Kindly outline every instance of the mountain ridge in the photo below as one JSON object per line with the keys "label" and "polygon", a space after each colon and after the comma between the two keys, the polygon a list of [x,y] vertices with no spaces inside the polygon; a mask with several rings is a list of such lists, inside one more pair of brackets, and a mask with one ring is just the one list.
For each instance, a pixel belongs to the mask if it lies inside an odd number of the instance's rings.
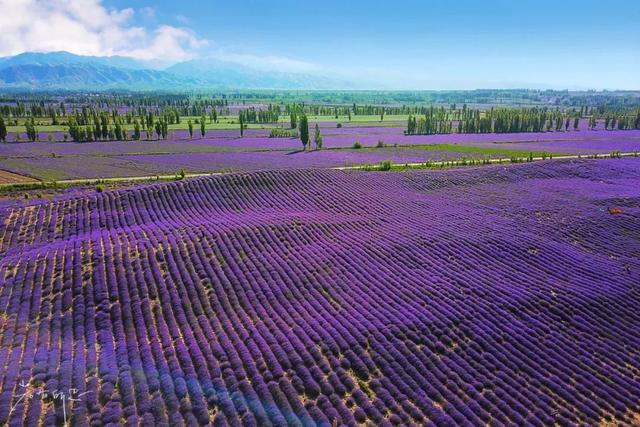
{"label": "mountain ridge", "polygon": [[114,56],[110,57],[101,57],[77,55],[62,51],[46,53],[27,52],[12,56],[0,58],[0,89],[85,89],[94,90],[98,87],[102,90],[122,89],[131,90],[202,89],[335,89],[352,87],[351,83],[328,78],[318,74],[264,70],[230,62],[215,60],[194,60],[182,62],[160,70],[152,64],[130,58]]}

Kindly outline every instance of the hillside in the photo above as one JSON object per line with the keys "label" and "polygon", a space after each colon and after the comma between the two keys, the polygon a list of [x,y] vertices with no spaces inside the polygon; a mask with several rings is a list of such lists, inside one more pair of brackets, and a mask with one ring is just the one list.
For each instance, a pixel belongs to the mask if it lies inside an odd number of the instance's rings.
{"label": "hillside", "polygon": [[192,61],[176,64],[164,70],[158,69],[151,64],[122,57],[97,57],[73,55],[67,52],[55,52],[51,53],[25,53],[11,57],[0,58],[0,87],[6,89],[26,89],[107,90],[111,89],[142,90],[215,89],[321,89],[349,87],[349,83],[316,75],[261,70],[230,62],[211,61]]}
{"label": "hillside", "polygon": [[0,82],[10,87],[19,87],[39,89],[66,89],[71,90],[92,89],[126,89],[135,87],[139,90],[157,89],[164,87],[172,88],[196,85],[196,81],[177,77],[163,72],[151,70],[136,70],[88,64],[56,65],[23,64],[10,66],[0,69]]}

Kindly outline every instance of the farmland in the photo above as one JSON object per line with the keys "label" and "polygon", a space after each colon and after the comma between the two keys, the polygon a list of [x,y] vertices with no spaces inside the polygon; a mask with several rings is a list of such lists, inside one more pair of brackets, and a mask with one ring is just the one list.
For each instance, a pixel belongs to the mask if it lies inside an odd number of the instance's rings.
{"label": "farmland", "polygon": [[[530,93],[505,92],[504,99],[527,99],[517,106],[488,101],[476,94],[339,93],[184,95],[25,95],[0,102],[6,133],[0,149],[0,425],[99,425],[334,426],[639,425],[640,413],[640,112],[635,94],[541,92],[534,101]],[[434,97],[440,103],[408,102],[415,97]],[[39,398],[55,390],[66,394]]]}
{"label": "farmland", "polygon": [[[396,122],[392,126],[351,123],[338,128],[335,122],[318,122],[323,141],[323,150],[309,149],[303,151],[299,138],[269,138],[269,129],[246,129],[242,138],[237,130],[209,130],[204,137],[197,135],[191,138],[186,131],[174,131],[167,139],[131,141],[51,142],[45,139],[34,142],[10,142],[0,145],[0,169],[45,181],[88,178],[106,178],[174,174],[183,169],[186,173],[231,172],[277,169],[326,168],[378,163],[387,160],[397,164],[472,158],[503,158],[535,156],[540,157],[545,153],[554,155],[571,154],[581,155],[608,154],[614,151],[632,153],[640,150],[640,130],[581,130],[564,132],[415,135],[405,136],[402,123]],[[61,133],[55,133],[57,141],[61,139]]]}
{"label": "farmland", "polygon": [[[0,169],[9,177],[24,176],[44,183],[73,182],[85,179],[119,179],[284,169],[331,168],[374,165],[384,162],[406,164],[437,162],[482,161],[499,158],[504,159],[639,152],[640,146],[640,110],[634,107],[638,100],[631,94],[581,94],[567,106],[565,93],[540,95],[539,101],[555,102],[555,108],[533,102],[532,107],[509,107],[498,104],[455,104],[461,94],[440,94],[453,103],[436,105],[388,103],[394,99],[413,100],[406,94],[387,93],[382,104],[368,104],[371,94],[355,92],[352,105],[337,101],[340,94],[325,94],[325,102],[305,102],[309,94],[280,94],[247,93],[204,95],[122,95],[116,94],[59,96],[25,95],[0,99],[0,140]],[[474,93],[467,93],[469,101],[487,100]],[[532,96],[515,91],[501,96]],[[19,179],[7,183],[22,184]],[[301,133],[304,119],[305,138]]]}
{"label": "farmland", "polygon": [[5,171],[0,171],[0,184],[22,183],[26,183],[35,182],[36,180],[32,178],[20,175]]}
{"label": "farmland", "polygon": [[5,368],[0,389],[0,419],[12,425],[61,422],[61,406],[36,399],[15,402],[23,387],[76,388],[83,397],[68,408],[76,426],[114,423],[248,425],[370,424],[374,425],[595,424],[610,421],[630,425],[639,422],[638,385],[640,276],[639,159],[557,161],[458,170],[374,173],[321,170],[264,171],[142,186],[5,210],[0,245],[0,361]]}
{"label": "farmland", "polygon": [[[330,168],[360,165],[373,165],[386,161],[396,164],[448,161],[495,159],[622,153],[634,153],[640,150],[640,114],[634,94],[577,94],[568,106],[565,93],[540,94],[538,102],[526,107],[510,107],[476,102],[486,98],[474,93],[465,94],[471,104],[455,104],[461,94],[437,94],[446,98],[438,105],[388,103],[392,99],[412,100],[407,94],[378,94],[386,101],[381,104],[369,104],[372,94],[358,93],[349,95],[362,103],[337,102],[340,94],[326,94],[325,99],[332,102],[306,102],[313,95],[246,93],[205,95],[122,95],[116,94],[60,96],[26,95],[0,100],[0,120],[6,132],[0,145],[0,170],[45,182],[86,179],[117,178],[180,174],[194,174],[284,169]],[[530,93],[514,92],[500,95],[532,97]],[[304,118],[307,138],[303,141],[300,124]],[[550,108],[541,101],[557,105]]]}

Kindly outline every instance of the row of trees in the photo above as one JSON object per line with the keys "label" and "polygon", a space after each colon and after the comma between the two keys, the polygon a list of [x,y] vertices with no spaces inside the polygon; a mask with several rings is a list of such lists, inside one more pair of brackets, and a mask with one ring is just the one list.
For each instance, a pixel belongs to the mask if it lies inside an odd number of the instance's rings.
{"label": "row of trees", "polygon": [[620,130],[636,129],[640,129],[640,108],[634,116],[626,115],[622,116],[610,115],[606,115],[604,119],[604,123],[605,129],[610,129],[612,130],[616,128]]}
{"label": "row of trees", "polygon": [[[10,124],[17,124],[17,119],[23,117],[50,118],[53,125],[67,125],[69,115],[74,115],[79,126],[92,124],[92,117],[98,116],[105,112],[109,113],[114,123],[120,116],[124,117],[124,123],[131,125],[136,117],[141,121],[143,127],[148,127],[144,122],[148,116],[161,117],[170,124],[180,124],[182,116],[209,116],[211,122],[217,122],[218,116],[231,113],[227,99],[221,94],[222,99],[184,95],[132,96],[119,95],[81,96],[69,97],[61,101],[35,96],[25,96],[13,99],[0,96],[0,112]],[[374,115],[383,120],[388,115],[411,115],[420,116],[433,115],[434,107],[424,103],[416,103],[406,104],[384,105],[388,100],[381,99],[381,104],[363,104],[353,103],[331,104],[326,102],[340,99],[333,96],[327,96],[321,102],[269,103],[240,110],[239,114],[244,115],[243,122],[248,123],[276,123],[283,110],[294,118],[302,114],[330,116]],[[632,108],[637,108],[631,99],[621,103],[615,102],[567,108],[543,106],[533,108],[539,112],[550,115],[559,114],[566,116],[583,118],[596,115],[599,120],[614,115],[619,118],[629,115]],[[446,112],[447,117],[439,120],[470,120],[468,116],[476,111],[468,108],[465,102],[460,109],[457,103],[453,102],[447,106],[436,107],[440,111]],[[238,105],[245,105],[245,100],[238,96],[233,97],[243,100]],[[505,101],[513,99],[506,96]],[[344,99],[354,98],[349,96]]]}
{"label": "row of trees", "polygon": [[[63,102],[57,103],[27,103],[19,102],[14,105],[0,105],[0,114],[10,118],[29,117],[49,117],[55,125],[68,115],[83,115],[99,113],[106,110],[115,116],[119,114],[131,116],[128,120],[132,121],[133,116],[141,116],[149,114],[168,116],[171,124],[180,122],[180,116],[219,115],[218,111],[230,115],[229,107],[221,108],[211,101],[208,105],[201,103],[180,106],[168,105],[132,105],[107,108],[99,103],[91,102],[85,105],[68,105]],[[380,105],[358,105],[354,103],[352,105],[290,104],[285,105],[285,111],[288,115],[293,111],[306,114],[327,116],[372,115],[380,116],[389,115],[420,115],[424,114],[433,107],[426,105],[400,105],[396,106]],[[247,117],[247,122],[266,123],[277,121],[271,114],[278,115],[282,113],[281,105],[269,103],[265,108],[252,107],[244,111],[253,118]],[[582,106],[579,110],[571,109],[582,117],[594,114],[601,116],[619,110],[610,108],[605,105],[595,106]],[[458,109],[455,103],[448,108],[456,115],[462,114],[463,109]],[[76,116],[79,123],[83,120]]]}
{"label": "row of trees", "polygon": [[253,107],[249,109],[239,111],[239,118],[245,123],[277,123],[281,112],[280,106],[274,105],[269,104],[267,109],[256,109]]}
{"label": "row of trees", "polygon": [[153,123],[147,122],[144,128],[136,118],[133,123],[133,134],[130,136],[120,121],[117,121],[114,126],[109,125],[107,120],[101,120],[100,124],[90,125],[81,125],[77,123],[74,117],[69,117],[68,133],[73,141],[81,142],[107,140],[125,141],[130,139],[137,140],[141,140],[143,130],[146,135],[146,139],[151,139],[155,136],[156,139],[166,139],[168,136],[168,122],[165,120],[157,120]]}
{"label": "row of trees", "polygon": [[[105,111],[100,111],[94,108],[88,107],[83,107],[80,109],[76,109],[66,118],[74,117],[75,121],[78,125],[94,125],[104,118],[109,121],[114,123],[119,122],[122,124],[132,125],[135,119],[139,120],[141,124],[145,129],[154,127],[154,122],[158,120],[165,121],[169,124],[181,124],[181,115],[174,109],[168,109],[162,112],[142,110],[135,114],[132,112],[127,112],[121,115],[117,110]],[[55,121],[51,124],[58,124]]]}
{"label": "row of trees", "polygon": [[217,111],[220,115],[229,114],[235,107],[249,105],[258,110],[265,108],[283,109],[288,115],[291,109],[310,115],[338,116],[357,115],[375,115],[383,119],[387,115],[394,114],[422,116],[431,105],[443,105],[452,110],[461,111],[457,106],[462,104],[489,106],[493,105],[534,106],[543,109],[561,108],[565,115],[570,111],[585,117],[595,114],[601,119],[608,113],[620,114],[638,108],[640,104],[640,93],[631,91],[625,92],[584,92],[525,90],[476,90],[472,91],[428,91],[406,92],[367,91],[351,92],[329,91],[283,91],[277,92],[247,91],[196,93],[75,93],[0,93],[0,112],[9,124],[17,118],[33,117],[38,118],[50,117],[56,123],[66,122],[66,116],[84,107],[102,111],[117,111],[123,115],[127,113],[139,117],[150,112],[158,116],[173,111],[178,116],[199,117]]}
{"label": "row of trees", "polygon": [[128,96],[110,95],[76,96],[68,97],[61,101],[36,95],[25,95],[13,99],[0,97],[0,114],[7,118],[32,117],[51,117],[54,121],[59,117],[65,117],[82,108],[88,108],[100,111],[114,111],[129,112],[133,115],[139,115],[145,114],[149,111],[153,111],[157,116],[172,112],[179,116],[199,116],[217,109],[228,111],[228,99],[207,98],[195,98],[185,95],[164,96],[164,95],[145,96],[132,95]]}
{"label": "row of trees", "polygon": [[[382,121],[386,115],[413,115],[417,116],[428,115],[433,116],[435,111],[441,116],[447,114],[440,120],[461,120],[468,119],[470,114],[474,114],[478,111],[484,114],[486,110],[470,109],[465,102],[460,109],[457,104],[453,103],[449,107],[428,105],[400,105],[396,106],[380,105],[358,105],[354,103],[350,105],[286,104],[285,112],[291,115],[299,115],[304,114],[320,116],[332,116],[336,119],[341,116],[351,117],[360,115],[379,116]],[[629,109],[611,108],[604,106],[584,106],[580,108],[563,109],[545,106],[543,107],[525,108],[521,110],[531,110],[548,115],[556,115],[585,117],[593,115],[603,118],[607,115],[624,115],[629,113]],[[498,111],[504,108],[491,108],[491,111]],[[507,110],[514,110],[513,107]]]}
{"label": "row of trees", "polygon": [[[0,111],[4,116],[15,119],[25,117],[50,118],[52,125],[67,124],[69,116],[75,116],[76,122],[80,125],[91,125],[91,118],[106,112],[112,116],[112,121],[116,121],[118,116],[122,116],[127,124],[131,125],[136,117],[142,122],[148,117],[161,117],[170,124],[181,124],[181,116],[208,116],[211,122],[217,122],[219,114],[231,115],[231,110],[227,107],[223,109],[216,105],[208,105],[201,102],[189,106],[155,106],[151,107],[143,105],[106,109],[101,105],[92,103],[80,106],[73,105],[67,106],[62,101],[58,104],[52,103],[44,105],[32,104],[27,107],[23,102],[15,105],[0,105]],[[240,110],[239,114],[244,115],[244,123],[270,123],[277,122],[282,108],[274,104],[270,104],[263,108],[252,107],[245,110]]]}
{"label": "row of trees", "polygon": [[[563,113],[558,110],[549,110],[533,108],[518,109],[508,108],[492,109],[485,111],[463,107],[459,115],[451,113],[443,108],[438,109],[430,108],[421,118],[412,115],[408,117],[406,135],[431,134],[468,133],[512,133],[554,131],[568,131],[572,126],[575,131],[579,130],[580,116],[576,113]],[[633,115],[629,114],[621,115],[610,114],[604,117],[605,129],[636,129],[640,129],[640,109]],[[588,125],[591,130],[596,128],[598,120],[595,114],[588,118]]]}
{"label": "row of trees", "polygon": [[[143,116],[140,121],[136,118],[133,119],[133,132],[130,136],[121,119],[117,117],[112,126],[108,113],[103,113],[95,117],[89,124],[79,123],[75,116],[69,116],[68,129],[68,135],[74,141],[81,142],[107,140],[125,141],[130,139],[137,140],[141,140],[143,131],[147,140],[154,138],[154,134],[156,139],[167,139],[169,132],[169,121],[163,117],[159,118],[154,118],[154,116]],[[25,127],[27,137],[30,141],[34,141],[38,139],[38,134],[33,117],[26,120]],[[0,140],[5,141],[7,133],[6,125],[1,115],[0,117]],[[200,125],[200,133],[203,138],[206,133],[206,117],[202,116],[198,122]],[[193,123],[189,119],[188,126],[190,137],[193,138]]]}

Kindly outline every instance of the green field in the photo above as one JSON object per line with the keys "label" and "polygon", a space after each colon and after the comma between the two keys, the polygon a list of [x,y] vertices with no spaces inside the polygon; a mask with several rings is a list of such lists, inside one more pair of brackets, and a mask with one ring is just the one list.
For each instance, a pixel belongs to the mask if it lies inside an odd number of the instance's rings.
{"label": "green field", "polygon": [[[493,155],[511,157],[525,157],[530,155],[537,157],[549,156],[550,152],[522,150],[518,149],[496,148],[451,144],[425,144],[421,145],[403,145],[402,148],[420,149],[432,151],[444,151],[473,154],[483,154],[489,156]],[[554,155],[561,155],[562,153],[553,152]]]}

